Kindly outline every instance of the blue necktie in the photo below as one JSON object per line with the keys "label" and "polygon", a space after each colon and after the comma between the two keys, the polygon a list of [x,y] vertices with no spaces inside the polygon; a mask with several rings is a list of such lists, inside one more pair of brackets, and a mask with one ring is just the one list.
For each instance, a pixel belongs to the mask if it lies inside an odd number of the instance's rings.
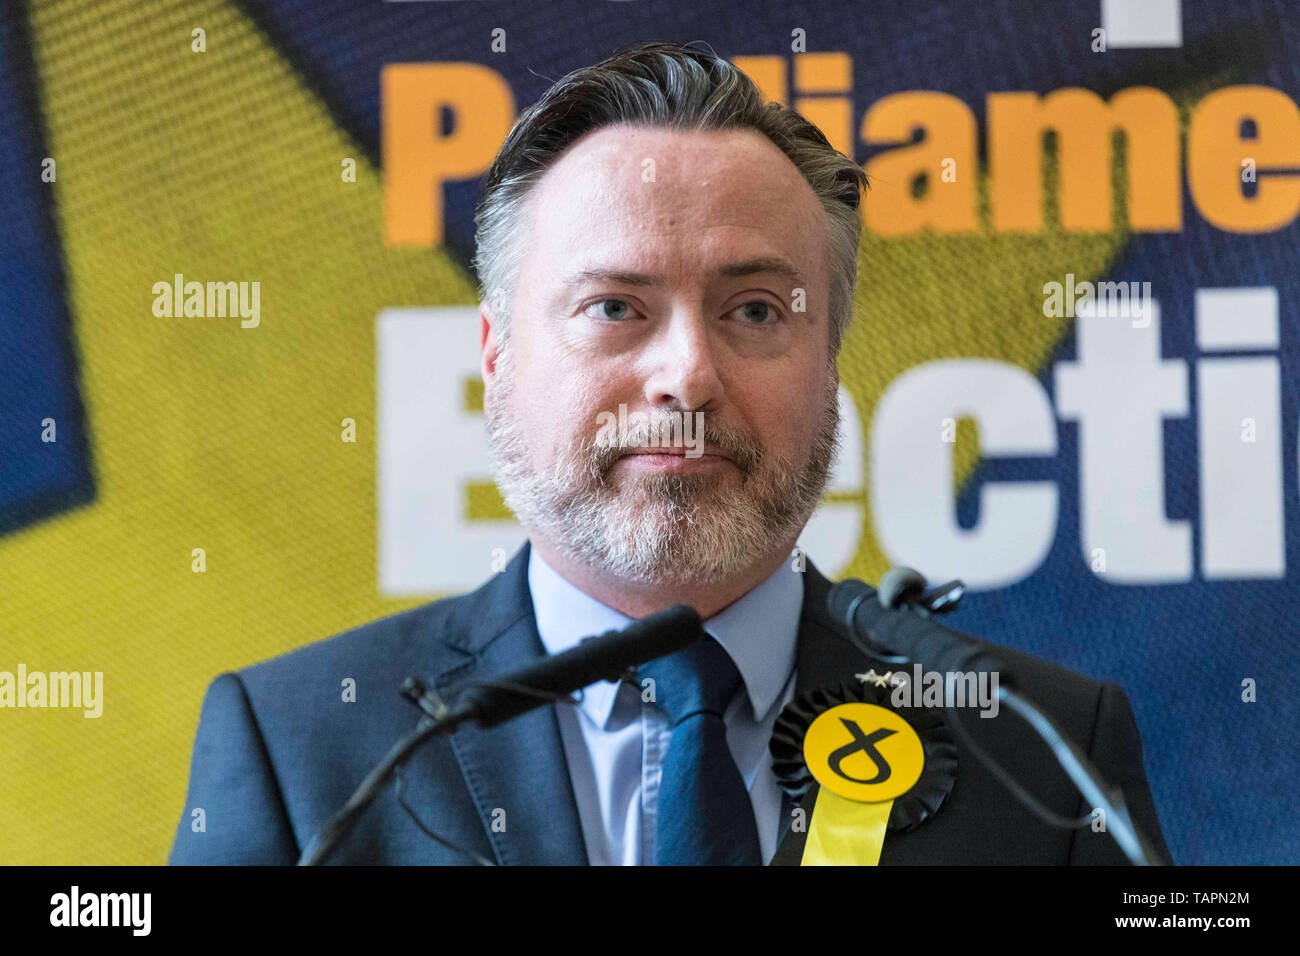
{"label": "blue necktie", "polygon": [[723,715],[742,678],[728,654],[715,639],[708,635],[688,648],[638,668],[638,678],[654,678],[655,702],[668,714],[672,729],[659,792],[654,851],[654,865],[761,865],[761,855],[754,812],[744,781],[726,742]]}

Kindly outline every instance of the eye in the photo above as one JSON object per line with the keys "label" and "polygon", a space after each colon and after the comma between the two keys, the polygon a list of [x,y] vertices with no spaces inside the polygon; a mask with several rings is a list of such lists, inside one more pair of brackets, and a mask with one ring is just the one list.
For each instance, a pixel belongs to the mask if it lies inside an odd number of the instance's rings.
{"label": "eye", "polygon": [[775,308],[767,302],[760,300],[753,300],[735,308],[729,313],[743,323],[754,326],[775,324],[778,314]]}
{"label": "eye", "polygon": [[624,300],[611,298],[596,301],[584,307],[583,314],[595,319],[614,322],[625,321],[634,315],[635,311],[630,304]]}

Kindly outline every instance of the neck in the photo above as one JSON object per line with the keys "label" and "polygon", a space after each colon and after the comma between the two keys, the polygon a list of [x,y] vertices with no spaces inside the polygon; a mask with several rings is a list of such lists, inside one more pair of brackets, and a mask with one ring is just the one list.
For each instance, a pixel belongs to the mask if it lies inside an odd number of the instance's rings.
{"label": "neck", "polygon": [[530,536],[531,545],[559,575],[591,597],[631,618],[640,618],[679,604],[689,605],[706,620],[738,600],[773,574],[785,561],[790,560],[796,542],[793,538],[782,547],[764,556],[724,581],[708,584],[650,582],[624,579],[570,560],[541,536]]}

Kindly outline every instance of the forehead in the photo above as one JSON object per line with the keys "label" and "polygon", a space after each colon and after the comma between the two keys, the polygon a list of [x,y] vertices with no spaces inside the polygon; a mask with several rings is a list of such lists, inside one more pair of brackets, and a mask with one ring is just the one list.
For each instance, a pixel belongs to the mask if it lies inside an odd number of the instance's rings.
{"label": "forehead", "polygon": [[704,268],[723,261],[770,255],[786,256],[809,276],[820,274],[828,225],[818,198],[791,161],[763,135],[748,129],[702,131],[618,126],[604,128],[579,139],[543,176],[531,193],[527,228],[530,233],[526,256],[551,276],[596,259],[606,264],[637,262],[671,271]]}

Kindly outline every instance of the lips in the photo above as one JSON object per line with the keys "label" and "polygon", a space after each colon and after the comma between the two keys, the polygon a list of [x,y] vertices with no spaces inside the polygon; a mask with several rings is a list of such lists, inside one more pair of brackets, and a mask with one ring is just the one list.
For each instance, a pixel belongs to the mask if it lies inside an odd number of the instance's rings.
{"label": "lips", "polygon": [[617,462],[625,469],[636,472],[689,475],[715,473],[729,464],[735,465],[727,457],[714,453],[708,452],[696,457],[687,456],[684,449],[635,449],[629,451],[620,457]]}
{"label": "lips", "polygon": [[652,448],[641,447],[626,450],[621,457],[642,456],[662,456],[681,457],[694,459],[707,458],[716,458],[730,460],[729,456],[715,449],[705,449],[701,454],[695,455],[688,454],[689,450],[684,448],[669,447],[663,448]]}

